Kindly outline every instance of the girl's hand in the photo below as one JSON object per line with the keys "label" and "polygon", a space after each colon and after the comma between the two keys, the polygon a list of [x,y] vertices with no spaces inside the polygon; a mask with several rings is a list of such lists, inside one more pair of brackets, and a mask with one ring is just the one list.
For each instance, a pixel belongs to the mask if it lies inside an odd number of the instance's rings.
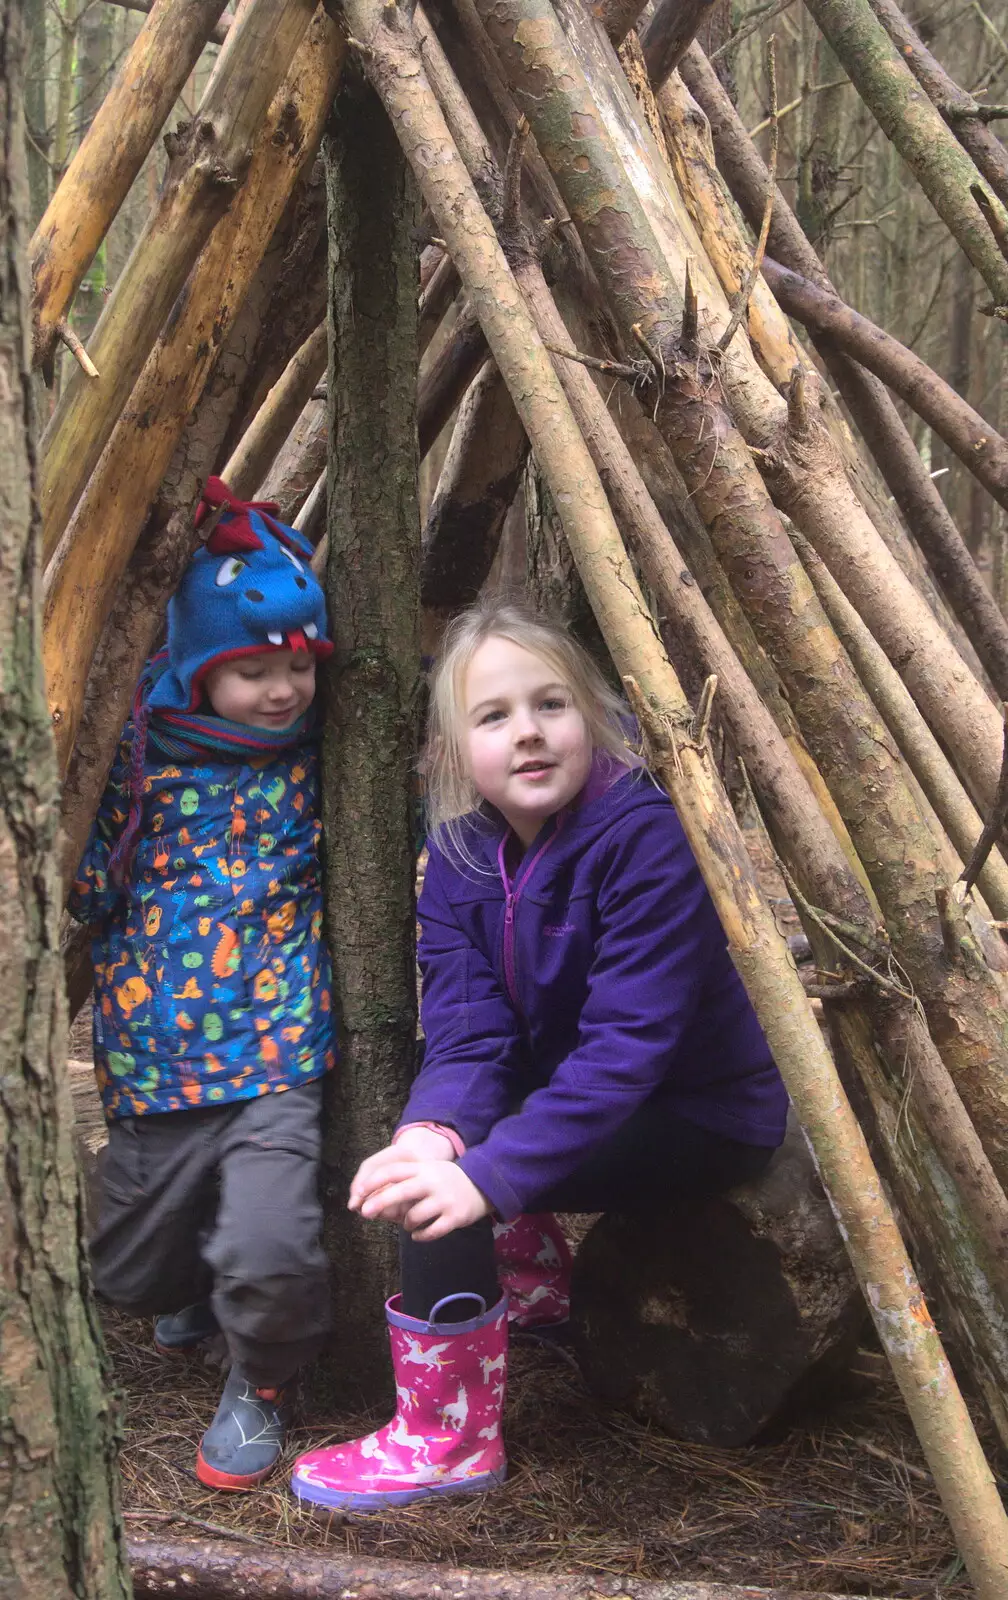
{"label": "girl's hand", "polygon": [[490,1204],[481,1192],[455,1163],[441,1160],[405,1160],[384,1167],[384,1185],[356,1205],[364,1217],[398,1222],[420,1242],[430,1242],[478,1221],[490,1212]]}
{"label": "girl's hand", "polygon": [[380,1150],[363,1161],[351,1184],[348,1207],[352,1211],[360,1210],[363,1201],[387,1183],[386,1170],[391,1166],[400,1166],[405,1161],[421,1161],[432,1160],[452,1162],[456,1159],[455,1150],[450,1140],[433,1130],[417,1127],[408,1130],[393,1144]]}

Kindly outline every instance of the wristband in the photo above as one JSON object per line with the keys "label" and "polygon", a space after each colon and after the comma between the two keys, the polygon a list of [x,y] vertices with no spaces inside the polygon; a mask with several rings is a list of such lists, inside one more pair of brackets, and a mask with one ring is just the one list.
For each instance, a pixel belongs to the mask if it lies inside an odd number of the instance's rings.
{"label": "wristband", "polygon": [[452,1128],[432,1121],[421,1121],[404,1125],[397,1129],[392,1140],[393,1146],[402,1135],[414,1128],[422,1128],[439,1134],[449,1141],[458,1159],[466,1153],[466,1146],[460,1135]]}

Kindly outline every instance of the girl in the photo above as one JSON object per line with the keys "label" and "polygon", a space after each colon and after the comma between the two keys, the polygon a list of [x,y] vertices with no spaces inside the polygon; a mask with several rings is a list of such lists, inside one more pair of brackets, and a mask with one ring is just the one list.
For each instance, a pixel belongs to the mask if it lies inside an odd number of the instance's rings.
{"label": "girl", "polygon": [[495,1267],[494,1220],[505,1289],[519,1289],[514,1319],[527,1326],[545,1303],[554,1319],[565,1315],[568,1254],[549,1211],[652,1210],[676,1196],[727,1189],[760,1173],[784,1136],[787,1096],[727,950],[726,940],[673,807],[627,745],[627,713],[580,647],[561,629],[509,604],[462,614],[448,632],[432,687],[429,739],[429,859],[419,906],[425,1060],[393,1143],[364,1162],[351,1185],[350,1209],[401,1224],[401,1293],[387,1305],[399,1407],[392,1423],[362,1440],[305,1455],[294,1465],[293,1490],[305,1502],[364,1509],[498,1484],[507,1472],[501,1438],[508,1314]]}

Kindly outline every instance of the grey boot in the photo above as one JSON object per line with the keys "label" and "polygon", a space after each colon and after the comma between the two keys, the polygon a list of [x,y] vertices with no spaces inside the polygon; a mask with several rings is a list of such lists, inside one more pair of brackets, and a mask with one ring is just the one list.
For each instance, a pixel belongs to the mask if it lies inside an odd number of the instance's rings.
{"label": "grey boot", "polygon": [[215,1416],[203,1437],[197,1456],[196,1475],[202,1483],[215,1488],[238,1491],[254,1488],[270,1474],[279,1460],[289,1419],[289,1401],[283,1389],[256,1387],[236,1365],[232,1367]]}
{"label": "grey boot", "polygon": [[159,1316],[154,1323],[154,1346],[161,1354],[179,1354],[191,1351],[218,1332],[219,1324],[208,1302],[197,1302],[176,1313]]}

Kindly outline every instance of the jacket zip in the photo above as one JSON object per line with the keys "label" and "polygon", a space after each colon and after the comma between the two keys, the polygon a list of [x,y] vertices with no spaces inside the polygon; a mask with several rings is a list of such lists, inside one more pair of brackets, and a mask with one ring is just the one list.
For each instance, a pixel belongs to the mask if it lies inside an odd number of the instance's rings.
{"label": "jacket zip", "polygon": [[520,867],[513,886],[508,876],[505,861],[506,846],[513,830],[509,828],[505,833],[498,848],[498,866],[505,893],[505,913],[503,943],[503,964],[506,990],[513,1006],[520,1015],[524,1015],[517,990],[515,958],[515,914],[518,900],[539,861],[556,838],[566,818],[566,812],[557,813],[557,825],[551,834],[524,868]]}

